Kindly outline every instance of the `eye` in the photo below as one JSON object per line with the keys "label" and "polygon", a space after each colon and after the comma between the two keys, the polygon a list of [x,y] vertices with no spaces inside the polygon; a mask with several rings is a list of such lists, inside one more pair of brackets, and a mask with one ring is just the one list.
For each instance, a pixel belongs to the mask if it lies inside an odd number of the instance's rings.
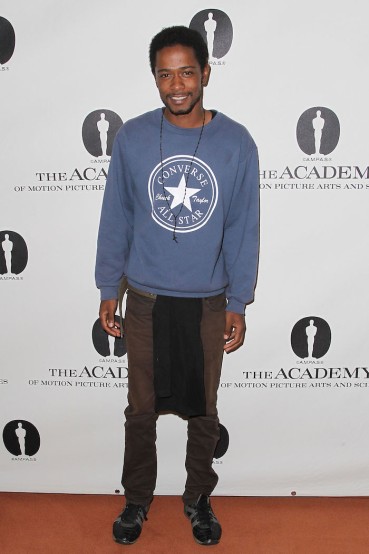
{"label": "eye", "polygon": [[184,73],[185,76],[191,76],[193,75],[193,71],[189,70],[186,70]]}

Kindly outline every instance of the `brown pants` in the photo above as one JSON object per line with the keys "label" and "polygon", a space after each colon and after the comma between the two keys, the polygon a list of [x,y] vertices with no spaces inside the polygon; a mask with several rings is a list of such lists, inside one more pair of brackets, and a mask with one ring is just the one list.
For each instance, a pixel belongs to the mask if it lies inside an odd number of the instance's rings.
{"label": "brown pants", "polygon": [[[125,450],[122,482],[127,502],[144,505],[150,504],[155,489],[157,473],[156,440],[156,423],[158,415],[155,411],[155,401],[153,367],[152,311],[156,297],[149,298],[129,290],[125,318],[125,329],[128,357],[128,405],[125,411],[126,420],[125,427]],[[212,467],[214,451],[219,438],[219,423],[216,404],[223,354],[226,300],[224,294],[202,299],[201,335],[204,353],[204,376],[206,399],[206,415],[187,419],[188,438],[187,443],[186,462],[187,478],[183,497],[184,504],[195,503],[200,494],[210,495],[217,483],[218,477]]]}

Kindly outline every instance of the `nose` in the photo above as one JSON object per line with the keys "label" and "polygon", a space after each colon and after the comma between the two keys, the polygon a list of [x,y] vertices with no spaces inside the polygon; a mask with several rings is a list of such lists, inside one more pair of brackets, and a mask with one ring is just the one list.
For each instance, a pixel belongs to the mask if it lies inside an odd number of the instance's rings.
{"label": "nose", "polygon": [[180,74],[174,74],[172,79],[171,82],[171,88],[174,90],[180,90],[184,88],[183,80]]}

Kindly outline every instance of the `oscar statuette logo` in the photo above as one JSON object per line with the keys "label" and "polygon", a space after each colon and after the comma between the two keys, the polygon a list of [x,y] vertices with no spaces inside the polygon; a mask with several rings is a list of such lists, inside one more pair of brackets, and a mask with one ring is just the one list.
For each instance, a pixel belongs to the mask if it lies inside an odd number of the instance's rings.
{"label": "oscar statuette logo", "polygon": [[212,65],[222,65],[221,61],[229,51],[231,47],[233,39],[233,29],[231,20],[226,13],[220,10],[211,8],[198,12],[191,20],[189,27],[199,32],[202,36],[207,44],[209,53],[209,63]]}
{"label": "oscar statuette logo", "polygon": [[293,352],[301,359],[313,362],[320,359],[326,355],[330,347],[331,341],[331,331],[327,322],[322,318],[315,316],[310,316],[302,319],[295,324],[291,333],[291,344]]}
{"label": "oscar statuette logo", "polygon": [[9,61],[13,55],[15,47],[15,33],[13,27],[9,21],[0,15],[0,71],[6,69],[5,67],[1,67],[5,65]]}
{"label": "oscar statuette logo", "polygon": [[19,276],[24,270],[28,261],[28,251],[27,246],[22,236],[13,231],[8,230],[0,231],[0,280],[18,280],[23,279]]}
{"label": "oscar statuette logo", "polygon": [[26,460],[36,455],[40,447],[40,436],[38,431],[34,425],[28,421],[19,419],[8,422],[5,426],[3,432],[3,441],[6,448],[14,457],[15,460]]}
{"label": "oscar statuette logo", "polygon": [[312,107],[305,111],[300,117],[297,124],[296,133],[297,141],[300,148],[304,153],[310,156],[326,156],[330,154],[334,151],[338,144],[340,136],[340,124],[337,116],[331,109],[324,107]]}
{"label": "oscar statuette logo", "polygon": [[229,446],[229,433],[225,426],[221,424],[219,424],[219,428],[220,436],[214,452],[214,459],[218,460],[224,456],[228,450]]}
{"label": "oscar statuette logo", "polygon": [[84,145],[89,154],[96,158],[100,158],[104,161],[108,162],[112,152],[112,147],[115,136],[117,132],[123,123],[122,119],[113,111],[106,109],[101,109],[91,112],[85,119],[82,128],[82,137]]}
{"label": "oscar statuette logo", "polygon": [[[114,356],[119,358],[123,356],[127,353],[125,337],[114,337],[106,333],[102,327],[99,319],[97,319],[94,324],[92,330],[92,339],[95,350],[103,357],[112,357]],[[120,320],[119,316],[115,316],[115,321],[118,326],[120,325]],[[123,328],[124,326],[124,319],[123,321]]]}

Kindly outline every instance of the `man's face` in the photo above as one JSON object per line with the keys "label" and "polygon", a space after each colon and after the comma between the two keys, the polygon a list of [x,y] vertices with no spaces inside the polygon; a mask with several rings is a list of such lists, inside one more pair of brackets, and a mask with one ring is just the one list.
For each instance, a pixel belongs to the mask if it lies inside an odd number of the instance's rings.
{"label": "man's face", "polygon": [[158,51],[156,56],[155,73],[155,79],[162,101],[171,114],[175,116],[189,114],[197,107],[202,107],[202,97],[203,87],[207,85],[211,68],[207,65],[202,72],[198,61],[197,60],[193,48],[180,45],[166,47]]}

